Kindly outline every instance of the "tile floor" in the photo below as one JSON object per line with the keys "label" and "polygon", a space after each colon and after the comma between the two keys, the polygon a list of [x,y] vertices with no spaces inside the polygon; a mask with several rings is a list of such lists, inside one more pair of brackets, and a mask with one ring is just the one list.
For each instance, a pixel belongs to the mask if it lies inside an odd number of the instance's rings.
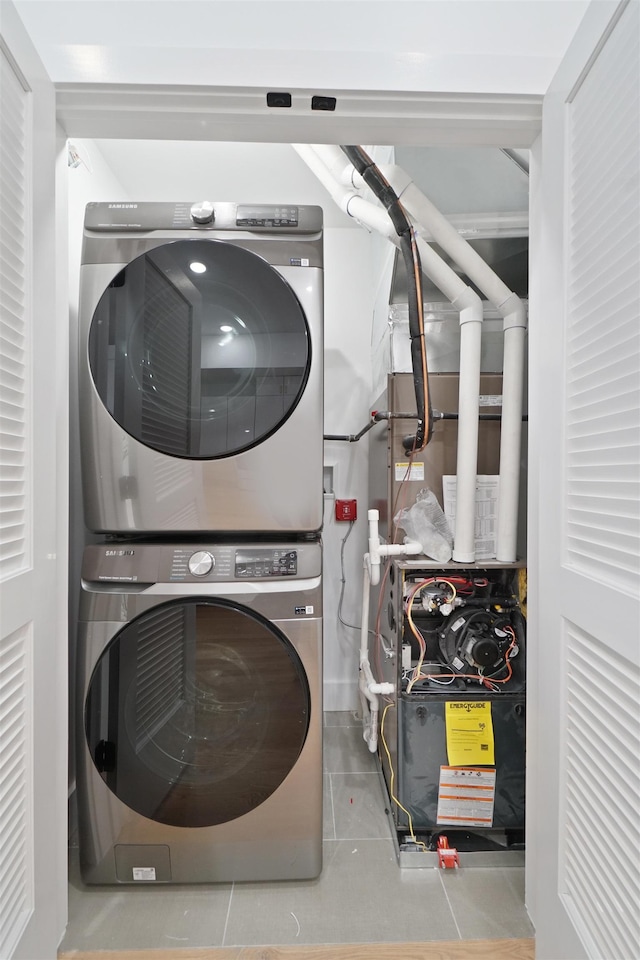
{"label": "tile floor", "polygon": [[320,878],[310,881],[205,885],[135,889],[118,887],[85,887],[80,880],[75,846],[70,846],[69,922],[61,950],[149,948],[415,941],[533,937],[533,931],[524,906],[524,870],[520,867],[477,867],[446,872],[435,869],[400,869],[397,864],[374,758],[369,754],[361,738],[361,725],[349,713],[330,713],[325,716],[324,783],[324,865]]}

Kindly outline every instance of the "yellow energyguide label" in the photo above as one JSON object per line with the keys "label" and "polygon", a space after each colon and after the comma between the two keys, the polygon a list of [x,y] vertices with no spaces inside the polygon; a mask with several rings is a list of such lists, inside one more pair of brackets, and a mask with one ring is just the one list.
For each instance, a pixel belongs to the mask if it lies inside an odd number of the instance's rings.
{"label": "yellow energyguide label", "polygon": [[450,701],[445,703],[445,722],[448,763],[452,766],[481,765],[493,766],[495,762],[494,736],[490,701],[481,701]]}

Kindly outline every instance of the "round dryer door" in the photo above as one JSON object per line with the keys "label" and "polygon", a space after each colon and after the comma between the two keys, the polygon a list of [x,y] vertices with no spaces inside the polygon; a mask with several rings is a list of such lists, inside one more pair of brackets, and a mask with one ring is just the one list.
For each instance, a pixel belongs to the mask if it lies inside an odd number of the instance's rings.
{"label": "round dryer door", "polygon": [[310,692],[303,666],[292,645],[274,625],[243,608],[222,600],[193,599],[167,602],[136,618],[116,635],[100,657],[91,678],[85,704],[85,729],[88,748],[97,770],[113,793],[126,805],[151,820],[180,827],[203,827],[232,821],[259,806],[278,788],[295,764],[306,740],[310,713]]}
{"label": "round dryer door", "polygon": [[211,459],[231,456],[264,441],[291,415],[304,391],[310,368],[310,337],[305,315],[295,294],[280,274],[260,257],[240,247],[218,240],[179,240],[159,246],[133,260],[115,277],[98,302],[89,331],[89,362],[95,387],[108,412],[128,434],[152,449],[182,458]]}

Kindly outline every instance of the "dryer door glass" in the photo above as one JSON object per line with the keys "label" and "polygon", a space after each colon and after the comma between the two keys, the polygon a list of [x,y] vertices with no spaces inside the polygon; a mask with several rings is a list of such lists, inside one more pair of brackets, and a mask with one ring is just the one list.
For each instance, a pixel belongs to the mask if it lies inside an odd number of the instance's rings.
{"label": "dryer door glass", "polygon": [[176,600],[160,606],[132,621],[112,640],[98,661],[90,682],[85,705],[85,728],[88,750],[99,773],[116,796],[129,807],[149,819],[179,827],[209,826],[234,820],[259,806],[275,791],[294,766],[305,744],[310,716],[310,692],[303,666],[292,645],[272,623],[228,601]]}
{"label": "dryer door glass", "polygon": [[135,259],[116,276],[97,303],[89,333],[89,361],[95,387],[107,410],[130,435],[152,449],[182,458],[218,458],[236,454],[265,440],[287,420],[301,398],[310,370],[310,338],[306,319],[298,299],[284,278],[262,258],[240,247],[217,240],[181,240],[165,243]]}

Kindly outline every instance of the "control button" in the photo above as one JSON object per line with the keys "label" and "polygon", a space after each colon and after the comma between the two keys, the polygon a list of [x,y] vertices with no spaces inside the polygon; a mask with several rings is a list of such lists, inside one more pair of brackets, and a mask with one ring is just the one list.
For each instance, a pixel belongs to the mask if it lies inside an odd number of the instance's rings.
{"label": "control button", "polygon": [[214,207],[212,202],[208,201],[202,201],[192,205],[190,211],[192,219],[197,223],[202,224],[212,223],[214,220]]}
{"label": "control button", "polygon": [[189,572],[194,576],[202,577],[211,572],[215,564],[214,558],[208,551],[197,551],[190,557],[188,562]]}

